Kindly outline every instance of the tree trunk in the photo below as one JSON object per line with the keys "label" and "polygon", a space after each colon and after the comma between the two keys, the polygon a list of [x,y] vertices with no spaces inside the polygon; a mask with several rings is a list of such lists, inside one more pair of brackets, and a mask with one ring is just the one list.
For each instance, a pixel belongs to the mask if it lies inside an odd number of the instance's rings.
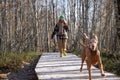
{"label": "tree trunk", "polygon": [[116,23],[115,24],[116,30],[115,43],[115,49],[116,51],[120,51],[120,0],[115,0],[114,3],[115,9],[115,13]]}

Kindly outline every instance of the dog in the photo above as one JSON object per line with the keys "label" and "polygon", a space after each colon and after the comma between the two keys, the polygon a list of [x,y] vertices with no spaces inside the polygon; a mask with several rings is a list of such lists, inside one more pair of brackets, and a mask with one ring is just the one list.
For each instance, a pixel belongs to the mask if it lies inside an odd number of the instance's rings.
{"label": "dog", "polygon": [[85,60],[86,60],[88,72],[89,74],[89,80],[91,80],[91,66],[94,65],[98,64],[100,69],[101,75],[101,76],[105,76],[104,69],[103,71],[103,66],[100,55],[100,52],[97,47],[98,42],[98,38],[95,34],[92,39],[88,39],[90,38],[84,33],[84,36],[86,40],[86,44],[85,44],[80,41],[80,45],[83,47],[82,54],[82,63],[80,69],[80,73],[82,70],[83,64]]}

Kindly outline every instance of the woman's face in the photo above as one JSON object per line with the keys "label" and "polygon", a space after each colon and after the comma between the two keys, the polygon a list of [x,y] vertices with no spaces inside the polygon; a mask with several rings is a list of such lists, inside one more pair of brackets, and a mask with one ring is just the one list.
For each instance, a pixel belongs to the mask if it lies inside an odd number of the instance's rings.
{"label": "woman's face", "polygon": [[61,18],[60,17],[59,22],[63,23],[65,21],[63,20],[65,19]]}

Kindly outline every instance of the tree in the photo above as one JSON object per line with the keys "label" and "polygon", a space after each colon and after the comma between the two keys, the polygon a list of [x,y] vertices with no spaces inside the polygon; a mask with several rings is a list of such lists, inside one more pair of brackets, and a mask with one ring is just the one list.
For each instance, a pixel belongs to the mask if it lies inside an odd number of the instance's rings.
{"label": "tree", "polygon": [[120,49],[120,4],[119,6],[120,2],[119,0],[115,0],[114,3],[115,8],[114,6],[115,10],[115,21],[116,19],[115,24],[116,31],[115,40],[115,50],[119,51]]}

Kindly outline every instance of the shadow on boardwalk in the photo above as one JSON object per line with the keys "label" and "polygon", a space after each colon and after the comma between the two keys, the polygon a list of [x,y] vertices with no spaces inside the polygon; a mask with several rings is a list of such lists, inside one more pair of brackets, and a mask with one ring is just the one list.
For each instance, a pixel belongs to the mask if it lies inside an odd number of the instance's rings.
{"label": "shadow on boardwalk", "polygon": [[[37,66],[36,66],[35,70],[39,79],[40,80],[88,80],[88,73],[86,64],[84,62],[83,70],[81,73],[79,70],[81,63],[81,58],[80,58],[75,55],[68,53],[66,57],[61,58],[59,57],[59,53],[43,53],[43,54],[38,62]],[[100,71],[100,70],[94,67],[92,67],[92,79],[95,80],[120,80],[120,77],[118,77],[113,74],[106,72],[105,71],[106,76],[104,77],[101,76]]]}

